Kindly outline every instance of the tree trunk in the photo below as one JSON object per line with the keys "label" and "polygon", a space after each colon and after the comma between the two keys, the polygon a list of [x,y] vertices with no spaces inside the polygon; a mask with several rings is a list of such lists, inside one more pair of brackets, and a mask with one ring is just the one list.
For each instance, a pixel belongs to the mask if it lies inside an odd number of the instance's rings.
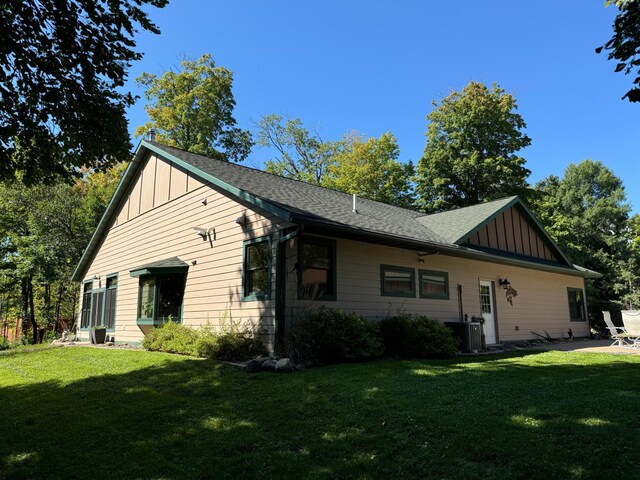
{"label": "tree trunk", "polygon": [[29,310],[29,296],[28,285],[29,285],[27,277],[23,277],[21,283],[21,313],[22,317],[21,332],[22,342],[26,344],[29,341],[26,337],[26,333],[28,328]]}
{"label": "tree trunk", "polygon": [[33,343],[35,344],[39,343],[39,336],[38,325],[35,319],[34,301],[33,284],[32,279],[29,275],[28,280],[28,291],[30,316],[29,318],[32,324],[33,330]]}

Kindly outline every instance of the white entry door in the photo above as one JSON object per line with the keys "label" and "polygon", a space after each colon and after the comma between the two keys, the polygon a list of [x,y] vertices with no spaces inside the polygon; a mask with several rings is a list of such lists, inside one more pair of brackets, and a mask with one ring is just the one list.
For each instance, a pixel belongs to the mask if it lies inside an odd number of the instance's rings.
{"label": "white entry door", "polygon": [[492,281],[480,280],[480,294],[481,314],[485,321],[483,328],[486,344],[489,345],[497,343],[495,323],[495,310]]}

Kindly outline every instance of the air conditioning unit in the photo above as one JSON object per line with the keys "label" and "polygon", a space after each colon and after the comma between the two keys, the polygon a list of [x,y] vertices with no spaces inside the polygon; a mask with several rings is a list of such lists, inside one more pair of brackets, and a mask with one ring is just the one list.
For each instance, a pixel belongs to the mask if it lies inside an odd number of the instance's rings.
{"label": "air conditioning unit", "polygon": [[476,353],[482,349],[482,327],[480,323],[476,322],[446,322],[443,324],[452,330],[455,337],[457,337],[459,343],[458,347],[461,351],[469,353]]}

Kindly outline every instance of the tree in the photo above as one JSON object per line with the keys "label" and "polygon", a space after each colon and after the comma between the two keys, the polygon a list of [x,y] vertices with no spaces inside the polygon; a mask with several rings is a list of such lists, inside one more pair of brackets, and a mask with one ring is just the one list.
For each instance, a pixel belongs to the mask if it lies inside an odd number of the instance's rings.
{"label": "tree", "polygon": [[263,117],[258,124],[257,144],[264,147],[272,147],[276,153],[275,158],[267,161],[265,165],[265,171],[286,177],[318,185],[322,184],[328,167],[333,157],[341,147],[339,142],[324,142],[317,133],[312,135],[303,125],[300,119],[284,119],[281,115],[272,114]]}
{"label": "tree", "polygon": [[640,0],[606,0],[605,6],[615,4],[620,13],[616,16],[613,26],[613,37],[602,46],[596,48],[596,53],[601,53],[603,49],[609,51],[607,58],[618,62],[615,68],[615,72],[623,71],[625,75],[635,72],[636,76],[633,82],[634,86],[621,99],[627,98],[631,102],[640,102]]}
{"label": "tree", "polygon": [[69,280],[74,268],[96,227],[117,185],[124,166],[118,165],[104,172],[85,172],[84,176],[73,184],[61,182],[45,186],[41,184],[27,187],[18,181],[0,183],[0,278],[0,289],[6,302],[21,306],[19,314],[22,318],[23,332],[27,333],[27,324],[32,323],[33,342],[38,342],[38,328],[54,325],[63,318],[74,318],[78,287]]}
{"label": "tree", "polygon": [[186,59],[181,62],[181,71],[170,70],[159,76],[144,72],[137,80],[138,85],[146,88],[145,97],[150,103],[145,107],[151,121],[135,129],[135,136],[140,137],[152,129],[156,130],[160,142],[199,154],[222,160],[242,161],[248,156],[252,145],[250,133],[237,127],[233,112],[235,102],[232,91],[233,73],[224,67],[217,67],[209,54],[203,56],[197,61]]}
{"label": "tree", "polygon": [[68,176],[76,172],[77,167],[88,164],[95,168],[106,168],[117,160],[129,157],[130,148],[125,109],[134,103],[133,95],[121,90],[127,77],[127,70],[132,61],[140,59],[142,55],[136,51],[133,36],[137,26],[154,33],[160,32],[140,6],[146,4],[161,8],[168,0],[36,0],[2,2],[0,13],[0,179],[13,179],[16,171],[20,171],[22,180],[28,184],[51,180],[60,175]]}
{"label": "tree", "polygon": [[378,138],[366,138],[362,135],[353,134],[345,136],[343,140],[343,147],[332,158],[328,166],[322,185],[373,200],[407,208],[411,206],[414,200],[411,180],[414,175],[414,168],[412,163],[403,164],[398,159],[400,153],[397,140],[391,133],[387,132]]}
{"label": "tree", "polygon": [[484,84],[472,81],[459,92],[455,91],[438,103],[433,101],[434,110],[426,117],[429,121],[425,151],[417,166],[417,206],[430,213],[474,204],[516,194],[525,196],[530,193],[526,180],[531,171],[524,167],[525,159],[516,155],[518,151],[531,144],[531,139],[521,131],[527,126],[521,116],[514,112],[517,108],[516,100],[494,83],[490,89]]}
{"label": "tree", "polygon": [[625,272],[634,268],[631,261],[631,238],[628,219],[630,207],[627,201],[622,181],[610,170],[599,161],[586,160],[578,164],[570,164],[565,171],[562,179],[552,176],[538,183],[535,187],[543,193],[542,199],[534,205],[534,209],[549,233],[569,257],[572,262],[602,273],[603,277],[591,281],[588,289],[590,315],[592,319],[599,318],[601,310],[612,309],[612,301],[620,300],[629,292],[625,290],[633,281]]}

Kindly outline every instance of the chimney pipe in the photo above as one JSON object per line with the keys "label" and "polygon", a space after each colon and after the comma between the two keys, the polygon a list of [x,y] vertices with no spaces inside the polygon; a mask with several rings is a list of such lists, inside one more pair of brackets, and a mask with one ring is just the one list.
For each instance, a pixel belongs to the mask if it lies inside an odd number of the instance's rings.
{"label": "chimney pipe", "polygon": [[147,140],[150,141],[155,142],[156,138],[156,130],[152,128],[148,130],[147,135]]}
{"label": "chimney pipe", "polygon": [[353,203],[352,212],[354,213],[358,213],[356,207],[356,194],[353,194]]}

